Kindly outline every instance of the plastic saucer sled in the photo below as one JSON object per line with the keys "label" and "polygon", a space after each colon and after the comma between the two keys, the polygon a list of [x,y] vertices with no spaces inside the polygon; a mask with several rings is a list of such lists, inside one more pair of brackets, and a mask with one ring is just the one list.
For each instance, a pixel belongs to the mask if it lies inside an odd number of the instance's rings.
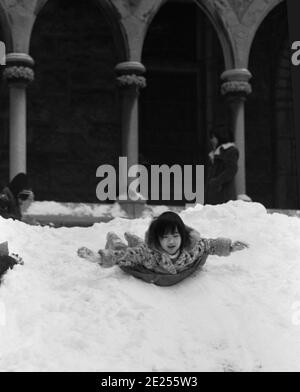
{"label": "plastic saucer sled", "polygon": [[121,266],[120,268],[125,272],[131,275],[148,283],[152,283],[158,286],[171,286],[177,284],[185,279],[194,273],[197,269],[202,267],[207,261],[208,254],[204,255],[189,266],[189,268],[176,274],[176,275],[171,274],[167,274],[157,273],[149,270],[142,266],[128,267]]}

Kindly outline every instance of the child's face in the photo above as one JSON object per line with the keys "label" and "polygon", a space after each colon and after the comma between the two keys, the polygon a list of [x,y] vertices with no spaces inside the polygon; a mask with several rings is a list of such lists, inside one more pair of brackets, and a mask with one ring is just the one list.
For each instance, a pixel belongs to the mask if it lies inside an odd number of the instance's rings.
{"label": "child's face", "polygon": [[163,236],[159,238],[160,242],[160,245],[163,250],[169,254],[172,255],[176,254],[179,249],[181,245],[182,240],[180,235],[176,228],[176,230],[173,234],[169,232],[164,234]]}

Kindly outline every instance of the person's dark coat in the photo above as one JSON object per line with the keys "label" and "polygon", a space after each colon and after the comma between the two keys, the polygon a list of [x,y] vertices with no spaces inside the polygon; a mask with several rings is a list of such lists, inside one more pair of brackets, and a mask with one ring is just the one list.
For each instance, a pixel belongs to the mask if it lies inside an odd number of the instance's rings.
{"label": "person's dark coat", "polygon": [[231,200],[236,200],[237,196],[235,186],[235,176],[238,170],[238,165],[239,153],[237,148],[232,144],[228,145],[220,146],[217,152],[211,155],[211,162],[209,167],[206,187],[205,192],[205,203],[215,205],[225,203]]}
{"label": "person's dark coat", "polygon": [[0,282],[1,284],[1,280],[4,275],[8,270],[13,268],[17,263],[15,259],[13,257],[4,255],[2,257],[0,254]]}
{"label": "person's dark coat", "polygon": [[7,219],[10,218],[18,220],[22,220],[22,216],[18,198],[19,193],[25,189],[28,189],[28,180],[26,174],[20,173],[11,181],[9,185],[2,190],[0,194],[0,216]]}
{"label": "person's dark coat", "polygon": [[10,269],[12,269],[17,262],[13,257],[9,256],[8,243],[6,242],[0,244],[0,282],[1,284],[1,280],[5,273]]}
{"label": "person's dark coat", "polygon": [[7,219],[11,218],[17,220],[21,220],[22,217],[20,207],[18,201],[14,196],[11,191],[8,187],[7,187],[2,190],[2,191],[0,195],[0,214],[3,218]]}

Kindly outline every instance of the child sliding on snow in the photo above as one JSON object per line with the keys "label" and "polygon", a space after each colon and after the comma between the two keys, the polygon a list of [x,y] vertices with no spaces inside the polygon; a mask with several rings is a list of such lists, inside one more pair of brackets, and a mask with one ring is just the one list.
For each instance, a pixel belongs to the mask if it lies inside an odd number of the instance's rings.
{"label": "child sliding on snow", "polygon": [[201,238],[199,233],[185,225],[177,213],[170,212],[165,212],[157,218],[152,221],[145,237],[145,241],[136,236],[129,233],[125,233],[125,237],[129,245],[127,245],[114,233],[108,233],[107,238],[107,242],[104,250],[100,250],[97,254],[86,248],[79,248],[78,255],[93,262],[97,263],[103,267],[111,267],[116,264],[122,267],[136,267],[141,266],[153,272],[161,274],[167,274],[176,275],[188,269],[196,263],[201,266],[204,265],[208,255],[229,256],[231,252],[239,251],[244,249],[248,246],[241,242],[233,242],[229,239],[224,238],[210,239]]}

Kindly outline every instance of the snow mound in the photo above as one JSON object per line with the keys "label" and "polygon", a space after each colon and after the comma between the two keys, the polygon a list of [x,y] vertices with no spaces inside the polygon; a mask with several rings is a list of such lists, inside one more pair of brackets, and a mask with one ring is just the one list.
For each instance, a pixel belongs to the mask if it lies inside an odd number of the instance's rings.
{"label": "snow mound", "polygon": [[177,286],[162,288],[145,283],[127,275],[117,267],[104,269],[78,258],[75,252],[79,246],[87,246],[95,250],[104,246],[106,233],[113,230],[122,236],[128,230],[143,237],[153,213],[136,220],[129,220],[119,217],[107,223],[96,224],[89,228],[58,228],[28,226],[23,223],[0,219],[0,242],[9,241],[10,251],[21,254],[26,264],[8,272],[0,288],[0,370],[7,371],[300,371],[300,220],[278,214],[271,215],[259,204],[238,201],[219,206],[197,206],[183,211],[181,215],[185,223],[200,231],[203,236],[209,238],[220,236],[247,242],[250,248],[226,258],[210,256],[204,269]]}

